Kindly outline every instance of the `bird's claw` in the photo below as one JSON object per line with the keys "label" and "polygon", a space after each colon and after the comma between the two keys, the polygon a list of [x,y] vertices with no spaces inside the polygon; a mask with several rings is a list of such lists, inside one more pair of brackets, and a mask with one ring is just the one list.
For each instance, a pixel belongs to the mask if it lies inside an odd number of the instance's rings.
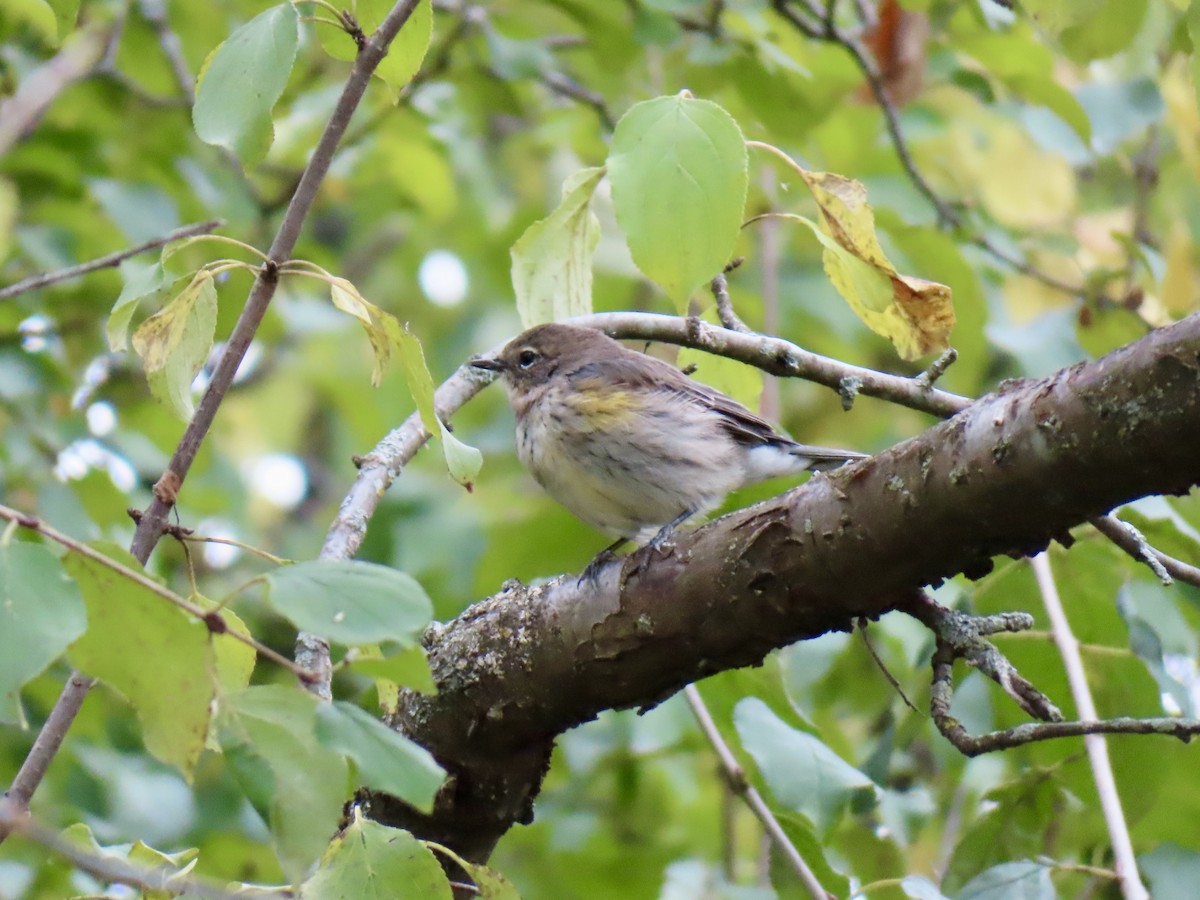
{"label": "bird's claw", "polygon": [[600,572],[617,557],[614,548],[610,547],[604,549],[591,560],[580,575],[576,587],[582,587],[585,583],[594,588],[598,586]]}

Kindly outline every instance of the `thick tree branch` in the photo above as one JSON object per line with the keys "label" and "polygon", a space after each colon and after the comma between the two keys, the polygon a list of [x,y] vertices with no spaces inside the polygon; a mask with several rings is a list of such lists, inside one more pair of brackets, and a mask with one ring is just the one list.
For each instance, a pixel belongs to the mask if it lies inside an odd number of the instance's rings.
{"label": "thick tree branch", "polygon": [[[852,383],[854,392],[873,396],[936,415],[949,416],[969,405],[968,398],[935,389],[912,379],[855,366],[809,352],[783,339],[712,326],[698,319],[643,313],[624,312],[595,314],[574,319],[575,323],[599,328],[614,337],[666,342],[696,348],[747,363],[774,375],[804,378],[842,392]],[[319,555],[323,559],[345,559],[354,556],[366,534],[368,524],[389,485],[431,436],[415,412],[359,461],[359,475],[342,502]],[[435,405],[438,415],[446,421],[490,381],[473,367],[462,366],[436,390]],[[298,638],[294,659],[307,670],[324,674],[321,682],[309,688],[328,700],[332,673],[328,644],[322,637],[302,632]]]}
{"label": "thick tree branch", "polygon": [[470,859],[484,859],[507,828],[528,818],[555,736],[607,708],[651,707],[690,682],[725,669],[757,664],[773,649],[897,609],[916,590],[962,572],[976,578],[989,570],[995,554],[1032,555],[1074,526],[1138,496],[1184,492],[1200,481],[1200,315],[1195,315],[1094,362],[1079,364],[1043,379],[1009,382],[956,416],[889,450],[678,537],[664,554],[641,550],[604,570],[594,586],[569,575],[533,589],[514,584],[426,635],[439,695],[403,697],[394,723],[433,751],[452,774],[431,816],[420,815],[382,795],[364,796],[373,816],[451,846]]}

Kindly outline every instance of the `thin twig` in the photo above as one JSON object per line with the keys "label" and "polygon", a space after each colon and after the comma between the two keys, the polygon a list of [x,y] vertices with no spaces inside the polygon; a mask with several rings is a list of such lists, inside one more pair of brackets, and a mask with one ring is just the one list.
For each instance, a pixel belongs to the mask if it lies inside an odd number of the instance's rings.
{"label": "thin twig", "polygon": [[823,888],[758,791],[749,781],[739,762],[720,732],[697,688],[693,684],[684,687],[684,695],[703,733],[714,749],[720,761],[723,774],[731,790],[744,800],[800,880],[805,889],[814,900],[832,900],[832,895]]}
{"label": "thin twig", "polygon": [[0,289],[0,301],[9,299],[22,293],[66,280],[74,279],[98,270],[117,266],[125,260],[151,249],[159,248],[174,241],[211,232],[225,224],[222,219],[213,219],[178,228],[166,234],[144,242],[135,246],[66,268],[33,276]]}
{"label": "thin twig", "polygon": [[252,648],[261,656],[287,669],[307,684],[315,679],[315,675],[251,636],[230,627],[219,611],[207,610],[177,594],[141,572],[134,570],[67,535],[37,518],[0,504],[0,518],[36,532],[70,550],[108,568],[122,577],[171,603],[184,612],[202,621],[216,634],[225,634]]}
{"label": "thin twig", "polygon": [[[824,15],[805,0],[800,0],[801,7],[806,11],[807,19],[792,8],[791,0],[773,0],[773,8],[796,29],[810,38],[839,45],[849,53],[866,79],[869,88],[883,114],[886,128],[897,157],[909,180],[934,209],[940,225],[951,228],[960,228],[965,224],[961,212],[933,189],[916,164],[901,126],[897,109],[888,94],[883,80],[869,53],[857,38],[838,28],[827,11]],[[1061,280],[1013,256],[983,235],[973,235],[968,239],[994,258],[1017,271],[1056,289],[1075,295],[1082,293],[1082,287]]]}
{"label": "thin twig", "polygon": [[899,682],[886,666],[884,662],[877,652],[871,641],[867,631],[868,625],[868,620],[860,617],[857,630],[868,653],[877,667],[891,686],[909,708],[915,712],[920,712],[908,697]]}
{"label": "thin twig", "polygon": [[925,370],[913,379],[926,390],[932,387],[958,359],[958,353],[953,347],[949,347]]}
{"label": "thin twig", "polygon": [[710,289],[715,299],[718,318],[724,327],[742,333],[751,333],[751,329],[740,318],[734,311],[728,290],[728,285],[725,273],[724,272],[711,279]]}
{"label": "thin twig", "polygon": [[[1148,900],[1149,895],[1141,880],[1126,820],[1122,808],[1108,754],[1106,741],[1102,735],[1090,734],[1084,740],[1113,849],[1116,871],[1120,877],[1121,890],[1126,900]],[[1080,720],[1084,722],[1096,721],[1098,716],[1087,680],[1078,644],[1066,616],[1053,576],[1048,555],[1044,552],[1034,557],[1031,562],[1041,595],[1064,666]]]}
{"label": "thin twig", "polygon": [[896,607],[922,622],[935,634],[937,639],[934,657],[934,680],[931,695],[931,715],[944,734],[949,721],[950,680],[954,660],[962,659],[992,680],[1028,714],[1044,722],[1058,723],[1064,721],[1061,712],[1039,689],[1021,675],[1012,664],[986,637],[1000,633],[1025,631],[1033,626],[1033,617],[1025,613],[1013,612],[984,616],[970,615],[942,606],[921,590],[907,602]]}
{"label": "thin twig", "polygon": [[[0,833],[16,834],[39,845],[64,858],[76,868],[104,882],[128,885],[141,892],[176,896],[183,895],[214,900],[237,900],[245,894],[235,894],[166,866],[151,868],[134,865],[115,855],[94,853],[60,836],[57,832],[38,823],[7,799],[0,798]],[[255,897],[282,898],[291,897],[290,893],[270,892],[262,894],[256,892]]]}
{"label": "thin twig", "polygon": [[615,127],[615,121],[602,95],[586,87],[563,73],[553,71],[549,71],[542,74],[539,79],[544,85],[557,94],[570,98],[591,108],[595,111],[606,131],[612,131]]}
{"label": "thin twig", "polygon": [[1153,547],[1136,527],[1112,515],[1092,518],[1089,523],[1115,544],[1131,556],[1149,566],[1162,583],[1169,584],[1176,580],[1200,588],[1200,569],[1166,554]]}
{"label": "thin twig", "polygon": [[194,83],[183,52],[182,43],[169,24],[165,0],[139,0],[138,5],[144,19],[154,31],[178,87],[190,106],[195,103]]}
{"label": "thin twig", "polygon": [[[83,674],[74,671],[68,679],[58,699],[39,732],[32,747],[3,797],[17,814],[27,812],[33,792],[44,777],[50,763],[57,753],[88,691],[94,682]],[[8,835],[8,826],[0,821],[0,843]]]}

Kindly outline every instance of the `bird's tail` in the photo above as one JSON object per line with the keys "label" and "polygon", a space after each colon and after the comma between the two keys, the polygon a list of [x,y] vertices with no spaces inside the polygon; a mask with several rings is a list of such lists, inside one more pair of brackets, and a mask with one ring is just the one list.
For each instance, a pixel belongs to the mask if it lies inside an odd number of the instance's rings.
{"label": "bird's tail", "polygon": [[745,484],[750,484],[774,477],[799,474],[807,470],[822,471],[836,468],[848,462],[864,458],[864,453],[804,445],[781,439],[750,448],[746,456]]}
{"label": "bird's tail", "polygon": [[835,469],[847,463],[866,458],[867,454],[852,451],[812,446],[794,443],[790,443],[786,449],[792,456],[809,460],[808,469],[815,471],[823,471]]}

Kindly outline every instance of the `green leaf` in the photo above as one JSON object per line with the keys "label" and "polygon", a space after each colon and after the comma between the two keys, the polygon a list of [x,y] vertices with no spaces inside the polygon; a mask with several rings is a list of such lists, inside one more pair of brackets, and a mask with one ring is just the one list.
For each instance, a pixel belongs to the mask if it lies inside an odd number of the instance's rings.
{"label": "green leaf", "polygon": [[18,214],[20,206],[20,198],[16,187],[13,182],[6,178],[0,178],[0,262],[6,260],[10,254],[14,228],[18,221]]}
{"label": "green leaf", "polygon": [[335,307],[357,318],[366,332],[374,354],[374,365],[372,373],[372,385],[377,387],[381,383],[383,374],[390,359],[392,347],[392,335],[399,325],[391,315],[365,299],[354,284],[344,278],[329,275],[332,301]]}
{"label": "green leaf", "polygon": [[53,9],[57,26],[57,31],[60,41],[69,34],[75,25],[81,0],[48,0],[49,5]]}
{"label": "green leaf", "polygon": [[[246,688],[253,673],[257,659],[257,653],[254,648],[234,638],[217,635],[214,644],[214,669],[219,689],[223,692],[233,692]],[[220,611],[229,631],[248,636],[252,635],[246,623],[232,610],[226,607]],[[201,595],[193,594],[189,599],[206,609],[215,609],[219,604]]]}
{"label": "green leaf", "polygon": [[[207,627],[146,587],[129,580],[107,566],[75,552],[68,552],[63,565],[78,584],[88,611],[88,631],[68,649],[69,658],[80,669],[110,685],[130,702],[141,721],[146,748],[156,757],[179,768],[189,781],[205,742],[215,690],[213,671],[213,646]],[[140,573],[144,569],[128,552],[113,544],[96,544],[95,548],[121,565]]]}
{"label": "green leaf", "polygon": [[590,205],[593,194],[605,170],[601,167],[584,169],[568,178],[563,185],[561,204],[548,216],[530,225],[511,248],[512,267],[511,274],[518,312],[525,328],[592,312],[592,257],[600,236],[599,222]]}
{"label": "green leaf", "polygon": [[321,744],[353,758],[366,785],[399,797],[424,812],[431,812],[433,800],[445,777],[445,772],[426,750],[353,704],[338,701],[322,704],[317,710],[316,735]]}
{"label": "green leaf", "polygon": [[85,631],[87,625],[86,607],[76,585],[66,577],[60,561],[45,545],[8,540],[0,541],[0,721],[27,727],[19,697],[20,686],[40,673]]}
{"label": "green leaf", "polygon": [[316,872],[302,886],[301,896],[306,900],[325,900],[329,898],[361,898],[365,900],[384,900],[402,895],[423,900],[451,900],[452,894],[445,872],[428,848],[406,831],[385,826],[363,817],[359,809],[355,807],[351,824],[331,842]]}
{"label": "green leaf", "polygon": [[[403,88],[419,71],[431,42],[433,30],[433,0],[420,0],[411,15],[389,47],[387,54],[373,73],[388,85],[393,103],[399,102]],[[388,10],[393,4],[390,0],[385,0],[379,4]]]}
{"label": "green leaf", "polygon": [[329,835],[335,830],[348,789],[348,767],[342,755],[320,745],[314,734],[318,699],[296,686],[271,685],[250,688],[224,697],[220,707],[221,744],[243,789],[269,823],[273,844],[286,875],[297,882],[328,845]]}
{"label": "green leaf", "polygon": [[[1172,652],[1194,658],[1196,654],[1196,638],[1190,627],[1161,585],[1138,581],[1125,584],[1118,589],[1116,606],[1129,631],[1129,646],[1143,662],[1163,694],[1172,698],[1183,716],[1194,717],[1195,713],[1190,687],[1171,675],[1166,668],[1165,653]],[[1168,641],[1176,646],[1166,647]]]}
{"label": "green leaf", "polygon": [[420,645],[413,645],[391,656],[360,656],[351,663],[350,669],[363,675],[428,694],[436,694],[436,689],[426,653]]}
{"label": "green leaf", "polygon": [[298,13],[291,3],[283,3],[268,9],[238,29],[209,56],[199,76],[192,116],[197,135],[207,143],[226,148],[238,156],[244,164],[252,164],[264,158],[273,138],[271,112],[287,84],[296,55],[299,40]]}
{"label": "green leaf", "polygon": [[1044,105],[1066,122],[1086,145],[1090,143],[1092,127],[1087,112],[1074,95],[1054,79],[1054,55],[1047,45],[1038,41],[1026,30],[1013,30],[1004,32],[983,32],[961,37],[955,41],[955,49],[971,56],[983,64],[989,74],[1019,96],[1031,102]]}
{"label": "green leaf", "polygon": [[341,643],[353,645],[395,641],[406,647],[415,644],[432,616],[432,603],[421,586],[409,575],[383,565],[353,560],[315,560],[277,568],[266,575],[267,599],[273,608],[299,628]]}
{"label": "green leaf", "polygon": [[630,108],[616,126],[607,163],[617,220],[624,233],[634,260],[643,273],[663,287],[681,313],[686,311],[690,295],[722,270],[729,260],[741,227],[748,180],[746,147],[736,122],[719,105],[684,94],[645,101]]}
{"label": "green leaf", "polygon": [[471,863],[450,849],[439,844],[427,841],[426,846],[438,853],[445,855],[452,860],[466,872],[478,891],[478,896],[486,900],[520,900],[520,896],[515,887],[501,874],[483,865]]}
{"label": "green leaf", "polygon": [[5,16],[17,21],[37,34],[40,39],[50,46],[58,46],[61,39],[58,17],[48,0],[9,0],[3,4]]}
{"label": "green leaf", "polygon": [[124,279],[124,285],[110,313],[106,327],[106,336],[111,352],[122,352],[128,348],[128,330],[133,315],[142,300],[152,295],[163,294],[177,280],[175,276],[169,275],[160,262],[146,265],[130,258],[119,266]]}
{"label": "green leaf", "polygon": [[392,339],[401,349],[404,369],[408,386],[426,429],[432,434],[440,437],[448,472],[454,480],[470,490],[482,466],[482,455],[479,450],[463,443],[454,436],[437,415],[434,406],[434,387],[432,377],[428,369],[420,341],[406,328],[401,328],[397,325],[391,335]]}
{"label": "green leaf", "polygon": [[767,785],[780,804],[809,818],[823,832],[832,826],[843,809],[854,797],[863,793],[873,794],[877,790],[871,779],[843,760],[816,737],[791,727],[778,718],[765,703],[757,698],[750,697],[741,701],[734,710],[734,723],[744,747],[754,758]]}
{"label": "green leaf", "polygon": [[1138,856],[1139,866],[1149,882],[1149,887],[1155,900],[1192,900],[1196,894],[1196,887],[1200,882],[1200,853],[1171,844],[1162,844],[1149,853]]}
{"label": "green leaf", "polygon": [[[183,882],[198,862],[199,850],[195,847],[172,853],[163,852],[139,840],[134,842],[107,846],[100,844],[89,826],[83,823],[75,823],[63,830],[59,835],[69,843],[96,857],[125,860],[144,869],[172,869],[176,871],[167,879],[168,886],[174,881]],[[148,900],[163,900],[175,896],[174,892],[160,891],[141,894]]]}
{"label": "green leaf", "polygon": [[1056,900],[1057,895],[1050,877],[1050,870],[1046,865],[1028,860],[1003,863],[983,872],[965,885],[957,895],[957,900]]}
{"label": "green leaf", "polygon": [[1096,7],[1087,16],[1063,31],[1060,37],[1061,44],[1069,56],[1077,62],[1083,63],[1112,56],[1129,46],[1139,34],[1148,6],[1148,0],[1104,0],[1099,4],[1079,4]]}
{"label": "green leaf", "polygon": [[[433,26],[433,5],[431,0],[422,0],[417,5],[389,47],[386,55],[374,72],[388,87],[393,103],[398,103],[403,88],[418,72],[431,42]],[[393,0],[356,0],[352,8],[361,29],[368,36],[374,32],[394,5]],[[355,59],[358,50],[351,36],[330,26],[318,26],[316,32],[324,49],[335,58],[348,61]]]}
{"label": "green leaf", "polygon": [[212,276],[205,270],[200,270],[183,290],[165,307],[144,321],[133,334],[132,343],[135,350],[142,358],[151,392],[161,402],[165,403],[182,419],[189,420],[194,408],[191,392],[192,381],[203,366],[212,348],[217,316],[217,295]]}

